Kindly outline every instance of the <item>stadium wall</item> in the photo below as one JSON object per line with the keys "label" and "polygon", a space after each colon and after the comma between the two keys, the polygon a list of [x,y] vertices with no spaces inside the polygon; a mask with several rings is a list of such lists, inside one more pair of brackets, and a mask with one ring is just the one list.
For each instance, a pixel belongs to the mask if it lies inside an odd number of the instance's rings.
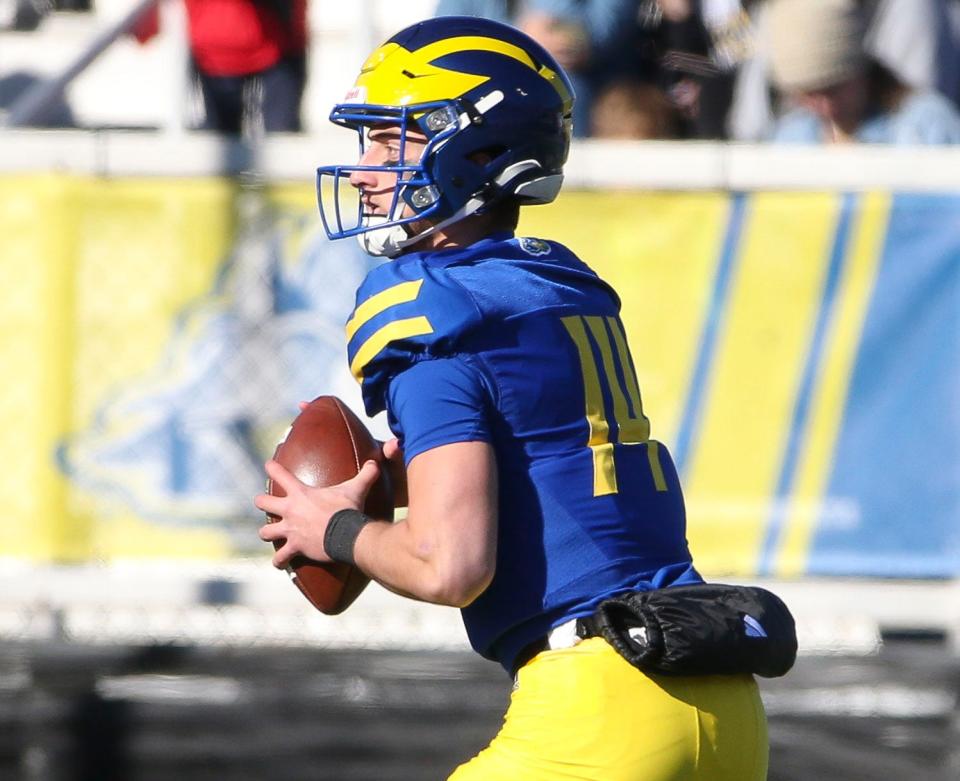
{"label": "stadium wall", "polygon": [[[960,575],[960,163],[954,154],[870,149],[849,152],[673,145],[628,146],[596,144],[578,145],[571,158],[569,189],[555,205],[527,212],[520,231],[565,242],[620,290],[653,435],[672,448],[685,479],[691,546],[703,571],[713,576],[784,577],[823,575],[942,578]],[[372,262],[350,243],[328,243],[318,229],[312,184],[303,180],[316,159],[344,153],[337,140],[289,139],[253,149],[204,137],[184,141],[103,134],[30,134],[0,148],[0,358],[8,381],[0,392],[0,421],[8,511],[0,526],[0,556],[37,562],[117,561],[131,558],[225,560],[260,550],[250,498],[264,483],[260,466],[303,398],[336,392],[358,407],[359,396],[345,368],[341,326],[351,306],[353,290]]]}

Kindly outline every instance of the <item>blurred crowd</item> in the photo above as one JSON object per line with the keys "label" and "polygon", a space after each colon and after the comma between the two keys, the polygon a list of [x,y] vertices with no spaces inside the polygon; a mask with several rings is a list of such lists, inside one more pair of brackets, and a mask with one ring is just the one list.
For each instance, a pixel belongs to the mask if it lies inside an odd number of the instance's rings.
{"label": "blurred crowd", "polygon": [[579,98],[574,123],[575,135],[622,139],[686,139],[828,143],[848,141],[908,144],[954,143],[960,141],[960,0],[439,0],[436,14],[483,15],[514,24],[543,44],[571,74]]}
{"label": "blurred crowd", "polygon": [[[573,129],[576,136],[615,139],[686,139],[817,143],[854,142],[908,144],[960,143],[960,0],[438,0],[434,14],[482,16],[513,24],[541,43],[569,73],[577,94]],[[201,127],[222,133],[300,131],[303,93],[308,74],[307,0],[184,0],[192,73],[204,106]],[[0,10],[14,8],[29,21],[46,0],[0,0]],[[144,42],[157,31],[155,9],[143,17],[132,32]],[[89,5],[89,0],[55,0],[57,4]]]}

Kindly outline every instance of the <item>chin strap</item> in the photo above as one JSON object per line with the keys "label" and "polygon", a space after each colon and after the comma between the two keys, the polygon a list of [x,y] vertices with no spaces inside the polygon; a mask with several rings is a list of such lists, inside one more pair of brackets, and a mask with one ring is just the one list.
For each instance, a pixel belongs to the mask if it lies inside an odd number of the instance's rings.
{"label": "chin strap", "polygon": [[[386,227],[374,227],[357,235],[358,243],[367,254],[376,257],[394,258],[407,248],[440,230],[477,212],[486,203],[480,198],[472,198],[462,208],[446,219],[414,235],[409,235],[402,225],[390,225]],[[364,219],[367,225],[376,225],[391,221],[385,216],[371,216]]]}

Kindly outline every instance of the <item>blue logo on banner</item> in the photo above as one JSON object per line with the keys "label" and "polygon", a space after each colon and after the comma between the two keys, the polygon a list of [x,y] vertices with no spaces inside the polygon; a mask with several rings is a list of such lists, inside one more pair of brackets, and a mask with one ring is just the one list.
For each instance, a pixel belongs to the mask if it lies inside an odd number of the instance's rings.
{"label": "blue logo on banner", "polygon": [[[343,324],[352,308],[356,288],[374,262],[352,242],[329,242],[316,227],[315,216],[286,214],[255,219],[245,224],[211,291],[179,315],[162,359],[149,375],[130,380],[101,401],[93,425],[60,443],[59,462],[74,484],[108,506],[119,506],[151,521],[230,528],[251,517],[251,498],[264,487],[263,461],[273,453],[277,441],[297,411],[297,402],[323,394],[336,394],[361,411],[359,390],[347,367]],[[284,255],[289,246],[305,247],[297,257]]]}

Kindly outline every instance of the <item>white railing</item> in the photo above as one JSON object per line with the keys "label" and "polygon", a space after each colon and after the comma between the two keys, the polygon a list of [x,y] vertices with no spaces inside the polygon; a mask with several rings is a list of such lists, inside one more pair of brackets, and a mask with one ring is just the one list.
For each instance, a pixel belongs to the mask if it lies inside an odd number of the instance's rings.
{"label": "white railing", "polygon": [[[686,142],[619,142],[587,140],[574,142],[566,169],[566,189],[705,190],[887,190],[939,192],[960,191],[960,147],[903,147],[853,146],[840,148]],[[312,181],[316,165],[352,161],[356,154],[355,135],[330,125],[328,130],[309,134],[273,135],[258,142],[224,138],[214,134],[197,132],[173,135],[162,132],[0,130],[0,174],[54,171],[102,176],[214,176],[254,172],[268,180]]]}
{"label": "white railing", "polygon": [[[372,583],[350,610],[333,620],[311,609],[283,572],[271,568],[266,557],[219,564],[153,561],[119,562],[112,565],[39,566],[0,560],[0,641],[66,641],[86,644],[177,643],[236,646],[384,647],[394,649],[467,649],[467,641],[458,611],[401,598]],[[801,654],[867,655],[879,651],[882,633],[941,634],[954,652],[960,651],[960,581],[904,581],[809,578],[796,581],[752,581],[776,591],[791,607],[797,621]]]}

